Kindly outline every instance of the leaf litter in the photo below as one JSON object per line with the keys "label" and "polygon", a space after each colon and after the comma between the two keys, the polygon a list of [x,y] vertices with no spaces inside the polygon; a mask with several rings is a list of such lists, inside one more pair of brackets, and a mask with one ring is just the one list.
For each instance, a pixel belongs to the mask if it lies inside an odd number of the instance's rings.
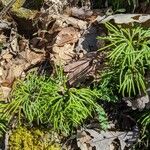
{"label": "leaf litter", "polygon": [[120,143],[118,150],[119,149],[124,150],[125,147],[130,147],[138,140],[139,134],[139,130],[137,126],[135,126],[132,131],[123,131],[125,132],[117,131],[104,131],[100,132],[100,133],[92,129],[83,129],[83,131],[78,131],[78,135],[77,142],[78,145],[81,150],[92,150],[94,147],[97,150],[112,150],[113,146],[113,143],[115,139],[118,139]]}
{"label": "leaf litter", "polygon": [[[6,100],[10,93],[15,80],[19,78],[24,78],[29,71],[38,65],[42,64],[43,61],[47,60],[51,63],[57,65],[64,65],[64,70],[69,79],[68,79],[70,86],[75,86],[82,82],[91,76],[96,77],[96,72],[103,69],[103,65],[105,54],[97,52],[95,51],[105,44],[102,40],[97,42],[96,37],[101,35],[105,36],[105,29],[103,29],[103,23],[113,20],[115,24],[129,24],[134,22],[139,23],[145,26],[150,26],[150,14],[141,15],[143,14],[119,14],[107,16],[103,10],[94,10],[84,7],[79,8],[74,6],[64,10],[64,8],[67,4],[67,0],[64,1],[60,0],[45,0],[43,5],[40,10],[35,12],[33,16],[22,20],[22,18],[16,19],[15,11],[9,9],[12,15],[8,14],[4,11],[3,17],[0,21],[0,42],[2,46],[0,50],[0,91],[2,94],[1,99]],[[90,150],[94,147],[97,150],[112,150],[113,144],[117,138],[119,141],[119,147],[123,150],[126,146],[129,147],[136,141],[137,141],[139,132],[136,125],[132,131],[110,131],[98,133],[98,132],[92,129],[86,129],[77,133],[77,145],[82,150]],[[134,109],[143,109],[147,105],[149,101],[147,96],[143,96],[131,102],[128,98],[127,104]],[[29,27],[31,29],[28,33],[24,33],[19,24],[28,20],[32,26],[32,28],[27,24],[22,23],[27,27],[26,32]],[[34,27],[33,34],[29,33]],[[144,11],[148,12],[148,8]],[[4,6],[7,6],[4,1]]]}

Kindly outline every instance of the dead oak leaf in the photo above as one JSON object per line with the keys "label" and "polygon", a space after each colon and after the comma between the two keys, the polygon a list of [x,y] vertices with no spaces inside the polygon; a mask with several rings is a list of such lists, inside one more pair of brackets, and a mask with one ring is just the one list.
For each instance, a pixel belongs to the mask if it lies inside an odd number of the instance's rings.
{"label": "dead oak leaf", "polygon": [[2,100],[7,98],[9,95],[11,91],[11,88],[9,87],[1,86],[0,89],[0,99],[2,99]]}
{"label": "dead oak leaf", "polygon": [[39,53],[34,52],[29,50],[27,50],[26,53],[26,58],[27,62],[31,64],[32,65],[34,65],[40,62],[44,59],[45,55],[43,52]]}
{"label": "dead oak leaf", "polygon": [[72,17],[70,17],[67,15],[54,15],[50,17],[54,18],[53,19],[53,20],[55,19],[56,21],[53,26],[52,28],[55,32],[56,30],[56,29],[60,28],[64,28],[69,26],[69,25],[74,27],[75,28],[82,30],[86,30],[87,28],[88,23],[86,21],[80,20],[76,18]]}
{"label": "dead oak leaf", "polygon": [[9,53],[11,52],[7,51],[1,56],[2,59],[7,61],[8,63],[13,57],[13,55]]}
{"label": "dead oak leaf", "polygon": [[53,60],[55,64],[59,65],[63,65],[71,61],[72,59],[75,55],[74,50],[73,52],[74,48],[74,44],[66,44],[62,47],[54,46],[52,51],[53,53],[51,57],[51,60]]}
{"label": "dead oak leaf", "polygon": [[56,38],[55,44],[58,46],[60,46],[60,47],[65,45],[66,44],[76,43],[78,40],[80,36],[80,33],[76,30],[74,29],[76,28],[71,27],[67,27],[63,29],[58,33],[58,34]]}
{"label": "dead oak leaf", "polygon": [[93,13],[93,11],[88,9],[87,7],[82,7],[80,8],[74,7],[70,8],[69,7],[68,13],[72,14],[71,15],[71,16],[81,19],[85,20],[90,17],[92,17]]}
{"label": "dead oak leaf", "polygon": [[84,131],[80,132],[78,132],[77,144],[80,149],[83,150],[92,150],[92,148],[89,144],[92,139],[90,135],[89,135]]}
{"label": "dead oak leaf", "polygon": [[149,95],[145,95],[141,96],[136,97],[138,98],[133,99],[128,97],[124,97],[123,99],[127,104],[130,108],[131,106],[133,110],[140,109],[138,110],[142,110],[147,106],[145,105],[149,105],[150,104],[150,100]]}
{"label": "dead oak leaf", "polygon": [[117,24],[130,24],[136,22],[134,23],[139,23],[145,26],[148,26],[149,28],[150,22],[150,15],[148,14],[143,14],[145,15],[141,14],[114,14],[116,15],[111,15],[103,19],[102,18],[101,16],[98,16],[96,20],[99,22],[104,23],[105,23],[111,20],[114,20],[114,23]]}
{"label": "dead oak leaf", "polygon": [[91,73],[92,75],[92,71],[93,73],[95,69],[95,65],[92,65],[90,60],[80,60],[78,61],[73,63],[66,66],[65,68],[65,72],[68,72],[68,76],[70,85],[76,85],[81,82],[85,80],[88,75],[89,77]]}
{"label": "dead oak leaf", "polygon": [[[88,148],[85,149],[87,150],[91,150],[91,147],[97,150],[112,150],[112,144],[114,141],[114,140],[118,139],[120,149],[123,150],[124,150],[126,146],[128,148],[130,147],[138,140],[139,136],[139,130],[137,126],[135,126],[132,131],[105,131],[101,131],[100,133],[95,130],[91,129],[86,129],[82,131],[78,131],[77,136],[78,137],[77,140],[78,147],[82,150],[85,150],[84,148],[86,142],[86,145],[88,145]],[[90,135],[91,139],[89,137]],[[83,136],[80,136],[81,135]]]}
{"label": "dead oak leaf", "polygon": [[97,70],[102,70],[100,69],[104,67],[103,66],[102,64],[104,60],[105,56],[104,54],[100,54],[97,52],[90,52],[86,54],[85,54],[83,58],[79,59],[78,61],[74,61],[70,63],[64,67],[64,71],[67,73],[69,80],[68,78],[70,85],[74,85],[74,86],[86,80],[87,77],[91,76],[95,76]]}

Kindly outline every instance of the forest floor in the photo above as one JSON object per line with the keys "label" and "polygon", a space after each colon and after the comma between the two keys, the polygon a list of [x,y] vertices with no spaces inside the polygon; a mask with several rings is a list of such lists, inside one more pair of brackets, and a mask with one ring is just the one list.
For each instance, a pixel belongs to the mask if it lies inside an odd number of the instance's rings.
{"label": "forest floor", "polygon": [[[150,70],[150,53],[148,54],[150,50],[150,5],[149,1],[137,1],[138,3],[132,2],[108,1],[70,0],[0,0],[1,11],[0,12],[0,114],[0,123],[1,149],[22,150],[49,150],[72,149],[90,150],[94,149],[99,150],[112,150],[141,149],[145,150],[150,148],[150,137],[149,133],[150,129],[150,101],[149,97],[150,91],[150,78],[149,74]],[[124,88],[123,94],[119,92],[123,89],[119,82],[119,74],[121,70],[116,70],[120,62],[126,58],[125,51],[121,53],[123,38],[126,38],[131,35],[130,41],[135,49],[139,46],[140,51],[136,57],[135,64],[139,70],[141,76],[138,79],[134,74],[132,81],[136,78],[135,83],[139,79],[141,84],[137,83],[137,87],[133,88],[132,83],[129,89]],[[113,49],[118,52],[109,53]],[[129,64],[124,61],[126,68]],[[134,63],[133,56],[131,60],[132,64]],[[122,54],[122,59],[117,60]],[[117,64],[111,65],[116,60]],[[118,40],[121,36],[121,42]],[[113,45],[109,45],[111,41]],[[143,66],[144,70],[140,70]],[[118,47],[119,52],[115,46]],[[111,64],[111,57],[113,60]],[[128,79],[126,83],[130,82]]]}

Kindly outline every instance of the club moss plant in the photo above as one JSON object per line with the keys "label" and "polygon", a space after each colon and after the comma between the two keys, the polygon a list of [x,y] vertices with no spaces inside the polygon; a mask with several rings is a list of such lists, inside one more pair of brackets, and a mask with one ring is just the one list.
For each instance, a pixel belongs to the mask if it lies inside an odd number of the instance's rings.
{"label": "club moss plant", "polygon": [[98,38],[103,39],[110,43],[100,50],[104,50],[108,52],[108,63],[109,69],[112,73],[113,71],[113,76],[117,76],[119,78],[115,81],[119,86],[119,92],[121,92],[123,96],[134,96],[138,94],[145,93],[146,93],[147,84],[145,78],[145,71],[150,65],[150,29],[138,26],[135,26],[124,28],[120,26],[115,26],[109,23],[105,23],[108,30],[108,36],[104,37],[100,37]]}
{"label": "club moss plant", "polygon": [[4,111],[4,117],[9,117],[9,121],[15,116],[18,120],[20,122],[24,121],[30,124],[35,122],[39,125],[43,124],[44,125],[48,125],[56,131],[67,134],[71,132],[73,128],[77,127],[82,124],[84,120],[90,116],[95,112],[98,112],[101,127],[106,130],[107,126],[107,116],[105,112],[101,106],[97,102],[103,94],[100,92],[95,87],[92,91],[90,88],[78,88],[70,87],[72,88],[67,87],[67,80],[63,75],[62,71],[58,71],[57,76],[53,77],[39,76],[32,73],[28,75],[24,81],[19,80],[14,84],[13,89],[10,96],[10,103],[6,104],[7,105]]}

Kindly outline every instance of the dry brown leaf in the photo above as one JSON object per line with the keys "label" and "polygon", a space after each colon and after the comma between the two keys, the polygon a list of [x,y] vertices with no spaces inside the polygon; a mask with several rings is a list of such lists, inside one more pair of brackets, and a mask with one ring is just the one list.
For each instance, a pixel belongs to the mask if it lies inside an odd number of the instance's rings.
{"label": "dry brown leaf", "polygon": [[0,67],[0,85],[2,83],[3,79],[3,73],[4,71],[2,67]]}
{"label": "dry brown leaf", "polygon": [[149,27],[150,25],[150,15],[148,14],[114,14],[116,15],[112,15],[105,18],[103,18],[100,16],[98,16],[96,20],[101,23],[103,23],[107,22],[111,20],[114,20],[114,23],[119,24],[126,24],[135,23],[139,23]]}
{"label": "dry brown leaf", "polygon": [[71,16],[76,17],[80,19],[85,19],[92,16],[93,12],[93,11],[90,10],[86,7],[76,8],[78,7],[73,7],[68,9],[70,10],[69,14],[70,12]]}
{"label": "dry brown leaf", "polygon": [[7,98],[9,95],[11,91],[11,88],[9,87],[1,86],[0,89],[0,99],[2,99],[2,100]]}
{"label": "dry brown leaf", "polygon": [[0,43],[5,44],[3,43],[7,43],[6,42],[7,37],[5,36],[3,32],[0,34]]}
{"label": "dry brown leaf", "polygon": [[32,50],[40,52],[44,51],[45,46],[46,48],[47,43],[52,42],[52,40],[48,38],[49,39],[47,39],[46,35],[45,37],[36,37],[34,38],[30,41],[32,45],[31,46]]}
{"label": "dry brown leaf", "polygon": [[59,65],[63,65],[71,61],[72,59],[75,55],[74,48],[75,44],[78,40],[80,36],[80,34],[75,28],[71,27],[67,27],[65,28],[64,28],[60,31],[56,37],[55,43],[52,48],[52,53],[53,53],[51,58],[54,62],[55,64]]}
{"label": "dry brown leaf", "polygon": [[17,33],[17,29],[13,28],[11,30],[10,36],[10,40],[9,38],[10,42],[10,49],[9,49],[11,53],[16,55],[19,51],[18,41],[17,36],[18,38]]}
{"label": "dry brown leaf", "polygon": [[[129,147],[133,145],[138,139],[139,135],[139,130],[137,126],[135,126],[133,130],[134,131],[125,131],[123,132],[119,131],[113,132],[115,131],[101,131],[101,133],[99,133],[96,131],[92,129],[86,129],[82,131],[78,131],[77,136],[78,134],[77,142],[80,149],[83,150],[84,150],[84,146],[86,142],[86,146],[87,144],[89,148],[86,150],[91,150],[91,147],[96,149],[97,150],[112,150],[112,144],[115,139],[118,139],[120,147],[121,150],[124,150],[125,147]],[[85,140],[83,142],[83,137],[84,137]],[[83,136],[79,136],[82,135],[84,135]],[[91,139],[89,137],[90,135]],[[115,150],[114,148],[113,150]],[[83,133],[85,134],[82,134]],[[82,148],[83,146],[83,149]]]}
{"label": "dry brown leaf", "polygon": [[10,67],[11,71],[10,71],[12,75],[10,75],[11,77],[9,78],[13,78],[12,77],[13,74],[14,78],[16,78],[20,77],[24,70],[24,66],[26,66],[24,64],[20,64],[20,65],[13,64],[11,68]]}
{"label": "dry brown leaf", "polygon": [[[60,29],[70,26],[72,26],[78,29],[85,30],[87,28],[87,24],[89,24],[85,21],[80,20],[76,18],[70,17],[67,15],[51,15],[47,17],[46,15],[46,18],[50,18],[46,20],[47,24],[52,21],[55,20],[55,22],[52,27],[51,29],[54,33],[55,32],[58,30],[59,27]],[[40,18],[43,19],[45,18]]]}
{"label": "dry brown leaf", "polygon": [[21,61],[20,63],[14,60],[12,61],[14,62],[10,62],[6,64],[5,68],[5,72],[3,74],[3,78],[2,85],[5,86],[3,85],[10,87],[11,87],[15,79],[20,77],[22,73],[23,73],[25,68],[25,64],[24,61]]}
{"label": "dry brown leaf", "polygon": [[91,76],[95,76],[96,70],[99,69],[99,70],[101,69],[103,65],[102,64],[104,60],[105,56],[104,54],[100,54],[97,52],[91,52],[89,53],[88,53],[82,58],[77,61],[72,61],[74,62],[70,63],[64,67],[64,70],[68,75],[70,85],[76,85],[81,82],[85,80],[86,80],[87,77]]}
{"label": "dry brown leaf", "polygon": [[7,61],[8,63],[13,57],[13,55],[9,53],[11,52],[7,51],[1,56],[2,58],[2,59]]}
{"label": "dry brown leaf", "polygon": [[96,19],[98,15],[103,16],[104,16],[104,14],[103,10],[99,9],[96,9],[92,10],[87,7],[80,7],[82,8],[74,7],[69,8],[71,7],[67,7],[65,11],[65,13],[73,17],[88,21],[92,22],[96,20],[94,19]]}
{"label": "dry brown leaf", "polygon": [[78,61],[68,65],[65,67],[64,71],[68,73],[68,76],[70,85],[77,85],[79,83],[84,81],[84,79],[85,81],[87,77],[94,72],[95,68],[95,66],[91,64],[91,61],[89,60],[80,60]]}
{"label": "dry brown leaf", "polygon": [[[15,80],[16,79],[22,77],[22,75],[24,75],[26,70],[28,70],[28,68],[32,67],[39,63],[39,62],[43,61],[44,57],[45,54],[42,52],[38,53],[30,50],[29,45],[29,44],[28,40],[24,39],[23,38],[18,47],[18,43],[16,39],[16,36],[14,36],[15,40],[15,42],[14,47],[8,47],[8,49],[4,51],[2,51],[0,62],[1,67],[0,68],[0,82],[2,87],[6,87],[3,91],[4,93],[2,94],[6,97],[7,96],[9,92],[7,92],[9,88],[11,88],[12,85]],[[17,52],[15,48],[17,46],[18,48]],[[13,36],[13,35],[11,35],[11,39]],[[12,55],[15,54],[15,57]]]}
{"label": "dry brown leaf", "polygon": [[29,41],[24,38],[18,41],[20,42],[18,42],[19,50],[20,52],[25,51],[25,50],[27,47],[29,43]]}
{"label": "dry brown leaf", "polygon": [[13,80],[8,80],[6,79],[9,73],[10,65],[5,61],[1,61],[1,72],[0,81],[1,85],[6,86],[10,86],[12,81],[14,80],[12,79]]}
{"label": "dry brown leaf", "polygon": [[67,0],[45,0],[45,2],[43,6],[41,11],[44,12],[46,11],[47,12],[52,15],[53,14],[60,14],[63,10],[64,6],[67,5]]}
{"label": "dry brown leaf", "polygon": [[3,74],[3,69],[4,68],[0,67],[0,76],[4,75]]}
{"label": "dry brown leaf", "polygon": [[138,96],[138,97],[134,99],[128,98],[123,98],[124,101],[125,99],[125,101],[130,108],[131,106],[133,110],[140,109],[138,110],[142,110],[147,106],[145,105],[149,105],[150,103],[150,99],[148,95],[143,95],[145,96]]}
{"label": "dry brown leaf", "polygon": [[43,52],[39,53],[34,52],[30,50],[26,50],[26,59],[29,64],[30,62],[30,65],[34,65],[38,64],[38,63],[43,61],[45,56],[45,54]]}
{"label": "dry brown leaf", "polygon": [[55,44],[59,47],[64,46],[66,44],[72,44],[77,42],[80,36],[80,34],[75,28],[71,27],[67,27],[63,29],[62,29],[58,34],[56,38]]}
{"label": "dry brown leaf", "polygon": [[54,62],[55,64],[59,65],[63,65],[71,61],[72,59],[75,55],[74,50],[73,52],[74,48],[74,45],[76,44],[66,44],[62,47],[54,46],[52,51],[53,53],[51,58]]}
{"label": "dry brown leaf", "polygon": [[80,149],[83,150],[92,150],[92,147],[89,145],[90,141],[91,139],[92,141],[92,137],[89,135],[84,131],[82,132],[78,132],[77,144]]}

